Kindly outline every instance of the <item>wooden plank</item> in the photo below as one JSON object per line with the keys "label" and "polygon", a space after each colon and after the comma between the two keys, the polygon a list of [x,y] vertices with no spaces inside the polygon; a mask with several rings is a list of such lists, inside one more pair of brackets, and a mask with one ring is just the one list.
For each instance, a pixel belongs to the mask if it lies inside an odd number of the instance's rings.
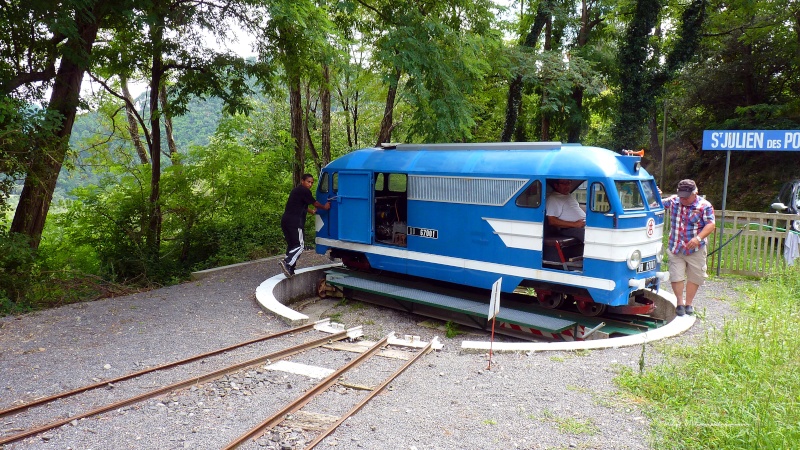
{"label": "wooden plank", "polygon": [[[356,343],[341,342],[337,341],[323,346],[325,348],[342,351],[347,351],[355,353],[363,353],[372,345],[366,345],[370,341],[363,341]],[[392,349],[383,349],[378,352],[378,356],[394,359],[406,360],[410,359],[409,353],[403,351]]]}

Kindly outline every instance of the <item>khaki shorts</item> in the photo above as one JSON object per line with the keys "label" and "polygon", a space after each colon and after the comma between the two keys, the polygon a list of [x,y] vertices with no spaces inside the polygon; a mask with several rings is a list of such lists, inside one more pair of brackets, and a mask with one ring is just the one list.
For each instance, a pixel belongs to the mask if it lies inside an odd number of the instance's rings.
{"label": "khaki shorts", "polygon": [[697,251],[689,255],[685,255],[681,253],[676,254],[670,253],[668,263],[671,282],[679,282],[688,281],[702,287],[707,276],[707,258],[708,250],[706,244]]}

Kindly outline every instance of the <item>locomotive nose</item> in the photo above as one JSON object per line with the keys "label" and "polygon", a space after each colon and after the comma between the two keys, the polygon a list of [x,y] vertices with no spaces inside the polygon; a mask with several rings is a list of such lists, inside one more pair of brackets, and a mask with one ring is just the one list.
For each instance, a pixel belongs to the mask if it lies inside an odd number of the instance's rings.
{"label": "locomotive nose", "polygon": [[641,290],[645,289],[649,286],[657,285],[656,284],[657,281],[661,282],[665,282],[669,280],[669,272],[656,272],[656,275],[652,277],[639,279],[629,279],[629,283],[628,286],[637,290]]}

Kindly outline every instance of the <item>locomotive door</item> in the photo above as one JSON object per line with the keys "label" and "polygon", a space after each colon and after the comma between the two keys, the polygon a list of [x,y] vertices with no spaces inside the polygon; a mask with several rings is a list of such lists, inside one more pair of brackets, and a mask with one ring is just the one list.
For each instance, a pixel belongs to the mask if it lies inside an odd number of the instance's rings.
{"label": "locomotive door", "polygon": [[372,242],[373,220],[371,195],[373,191],[371,172],[352,172],[340,171],[338,185],[338,221],[339,239],[346,241],[369,244]]}

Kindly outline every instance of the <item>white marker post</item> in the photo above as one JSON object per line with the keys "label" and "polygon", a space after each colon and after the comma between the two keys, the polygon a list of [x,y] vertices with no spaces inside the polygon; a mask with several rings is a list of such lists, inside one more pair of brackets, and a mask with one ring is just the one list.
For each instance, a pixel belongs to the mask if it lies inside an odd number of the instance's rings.
{"label": "white marker post", "polygon": [[499,312],[500,308],[500,297],[502,281],[502,276],[494,283],[492,287],[488,319],[492,321],[489,355],[489,360],[487,370],[491,370],[492,349],[493,343],[495,323],[496,321],[496,316]]}

